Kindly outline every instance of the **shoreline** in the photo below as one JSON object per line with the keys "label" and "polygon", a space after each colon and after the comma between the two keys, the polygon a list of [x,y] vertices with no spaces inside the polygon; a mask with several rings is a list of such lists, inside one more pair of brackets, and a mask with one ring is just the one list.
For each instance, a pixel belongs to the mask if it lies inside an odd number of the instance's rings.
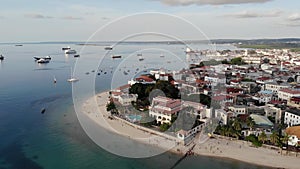
{"label": "shoreline", "polygon": [[[99,121],[99,114],[91,113],[88,111],[89,109],[88,105],[91,99],[96,99],[97,104],[98,108],[102,114],[105,119],[106,123],[115,130],[108,129],[122,136],[131,138],[136,141],[146,144],[154,145],[144,141],[139,138],[146,138],[155,136],[156,140],[156,146],[162,149],[175,154],[182,155],[194,144],[196,145],[193,150],[194,154],[198,156],[203,156],[215,158],[228,159],[235,160],[251,164],[268,167],[275,168],[286,168],[295,169],[299,168],[299,162],[300,158],[294,156],[284,155],[285,153],[280,154],[279,150],[273,150],[266,148],[262,147],[256,148],[250,145],[251,143],[239,140],[231,140],[220,138],[209,139],[203,143],[198,143],[196,139],[191,143],[187,146],[180,145],[176,145],[176,141],[172,140],[168,140],[164,137],[160,135],[152,135],[156,132],[148,132],[152,129],[142,130],[138,125],[127,122],[125,123],[126,120],[122,119],[116,119],[112,120],[108,119],[109,114],[106,110],[106,104],[108,100],[108,91],[104,91],[93,96],[86,100],[83,106],[88,112],[85,111],[84,114],[88,116],[92,120],[99,125],[101,125]],[[168,149],[168,145],[172,143],[175,145],[172,149]],[[158,144],[159,138],[163,144]]]}

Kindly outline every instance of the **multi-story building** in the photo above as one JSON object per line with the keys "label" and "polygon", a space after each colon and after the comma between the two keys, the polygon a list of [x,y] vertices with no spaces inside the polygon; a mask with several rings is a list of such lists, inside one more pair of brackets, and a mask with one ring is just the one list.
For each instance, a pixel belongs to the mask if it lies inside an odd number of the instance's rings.
{"label": "multi-story building", "polygon": [[288,124],[286,125],[291,126],[299,125],[300,123],[300,110],[296,109],[290,109],[285,111],[284,120],[284,124]]}
{"label": "multi-story building", "polygon": [[289,98],[300,96],[300,91],[298,90],[291,89],[285,88],[284,89],[280,89],[278,92],[278,98],[281,100],[285,100],[287,101],[291,99]]}
{"label": "multi-story building", "polygon": [[121,105],[126,106],[131,105],[132,101],[136,101],[137,97],[137,95],[135,94],[121,94],[123,95],[119,95],[118,100],[121,104]]}
{"label": "multi-story building", "polygon": [[266,118],[267,117],[271,117],[275,118],[275,123],[279,123],[281,122],[282,112],[281,108],[277,107],[275,107],[275,106],[271,104],[267,104],[264,108]]}
{"label": "multi-story building", "polygon": [[218,84],[224,84],[226,83],[226,79],[224,75],[221,75],[217,76],[206,76],[204,77],[204,81],[210,82],[208,83],[212,86],[216,86]]}
{"label": "multi-story building", "polygon": [[241,59],[246,63],[251,64],[261,64],[262,62],[262,58],[259,56],[246,56]]}
{"label": "multi-story building", "polygon": [[231,118],[232,119],[234,117],[233,113],[229,111],[228,112],[222,109],[216,109],[215,112],[216,119],[217,117],[223,125],[227,125]]}
{"label": "multi-story building", "polygon": [[161,124],[166,123],[170,124],[173,115],[178,115],[178,114],[181,109],[181,101],[178,99],[173,99],[165,97],[160,96],[156,96],[158,97],[153,98],[151,105],[149,108],[149,115],[150,117],[154,117],[156,119],[157,123]]}
{"label": "multi-story building", "polygon": [[288,100],[287,105],[293,107],[300,109],[300,97],[299,96],[297,97],[292,97]]}
{"label": "multi-story building", "polygon": [[235,114],[235,116],[239,115],[240,114],[247,114],[247,107],[243,105],[236,105],[232,106],[229,106],[228,109]]}
{"label": "multi-story building", "polygon": [[287,83],[283,83],[271,82],[267,82],[269,83],[265,83],[265,90],[272,91],[273,93],[273,94],[277,95],[279,90],[281,89],[288,88],[291,86]]}
{"label": "multi-story building", "polygon": [[272,92],[271,91],[267,91],[267,90],[265,91],[261,91],[253,96],[252,97],[253,99],[258,101],[260,103],[267,103],[271,101],[273,96]]}

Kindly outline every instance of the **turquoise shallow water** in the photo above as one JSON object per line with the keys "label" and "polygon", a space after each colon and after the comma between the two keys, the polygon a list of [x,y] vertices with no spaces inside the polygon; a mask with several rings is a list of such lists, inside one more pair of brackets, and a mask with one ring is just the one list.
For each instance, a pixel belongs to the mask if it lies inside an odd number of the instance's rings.
{"label": "turquoise shallow water", "polygon": [[[169,168],[181,157],[173,154],[165,153],[155,157],[140,159],[133,159],[121,157],[107,152],[96,145],[91,141],[82,129],[77,119],[73,106],[71,84],[65,81],[70,75],[70,67],[74,65],[76,59],[71,56],[66,57],[60,49],[68,44],[55,44],[25,44],[21,47],[16,47],[10,44],[0,45],[0,52],[5,56],[5,60],[0,63],[0,169],[38,169],[42,168],[49,169],[64,169],[68,168],[73,169],[91,168],[108,169],[144,169]],[[205,157],[189,157],[176,167],[179,168],[264,168],[257,166],[232,160],[217,159]],[[96,80],[96,91],[102,91],[110,87],[110,82],[111,77],[109,73],[108,67],[101,67],[107,71],[107,75],[101,74]],[[99,47],[90,47],[81,53],[81,57],[86,59],[98,57],[98,53]],[[52,55],[52,61],[46,65],[39,65],[33,61],[33,56],[43,56],[45,55]],[[80,74],[80,83],[84,83],[84,79],[90,76],[96,76],[96,72],[91,72],[87,61],[87,65],[79,71],[85,72],[90,71],[89,76],[84,73]],[[120,52],[130,53],[137,48],[135,44],[120,46]],[[168,46],[169,50],[181,49],[183,46]],[[79,52],[82,46],[71,45]],[[109,66],[114,66],[115,62],[108,59]],[[42,115],[40,112],[42,108],[46,108],[46,112]],[[57,84],[53,84],[53,75],[57,80]],[[120,79],[121,84],[126,79]],[[144,48],[140,44],[138,48]]]}

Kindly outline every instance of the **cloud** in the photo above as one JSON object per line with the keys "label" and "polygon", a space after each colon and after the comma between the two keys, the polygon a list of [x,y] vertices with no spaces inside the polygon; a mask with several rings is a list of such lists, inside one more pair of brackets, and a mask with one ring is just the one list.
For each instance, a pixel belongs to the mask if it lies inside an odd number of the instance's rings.
{"label": "cloud", "polygon": [[281,15],[282,11],[276,10],[272,10],[274,11],[265,12],[267,11],[261,12],[248,11],[244,11],[237,13],[229,14],[225,14],[224,16],[236,18],[255,18],[272,17],[279,17]]}
{"label": "cloud", "polygon": [[254,3],[262,3],[272,1],[274,0],[154,0],[156,1],[160,1],[165,4],[175,6],[184,5],[182,6],[193,5],[220,5],[233,4],[237,4]]}
{"label": "cloud", "polygon": [[281,25],[282,25],[290,27],[300,27],[300,22],[287,22],[285,23],[281,23]]}
{"label": "cloud", "polygon": [[51,16],[47,16],[40,14],[34,13],[30,13],[32,14],[25,14],[24,16],[28,18],[37,19],[50,19],[55,18]]}
{"label": "cloud", "polygon": [[67,16],[65,16],[60,19],[69,20],[83,20],[83,18],[79,17]]}
{"label": "cloud", "polygon": [[300,13],[295,13],[291,15],[288,17],[288,20],[293,21],[299,21],[300,19]]}

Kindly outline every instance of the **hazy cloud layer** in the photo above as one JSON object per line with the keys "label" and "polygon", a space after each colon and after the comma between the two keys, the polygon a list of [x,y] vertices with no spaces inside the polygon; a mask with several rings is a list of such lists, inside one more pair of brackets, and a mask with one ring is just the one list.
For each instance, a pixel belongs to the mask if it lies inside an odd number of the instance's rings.
{"label": "hazy cloud layer", "polygon": [[247,11],[243,11],[238,13],[226,14],[224,16],[236,18],[254,18],[271,17],[279,17],[281,15],[282,11],[276,10],[267,12],[265,11],[261,12]]}
{"label": "hazy cloud layer", "polygon": [[300,21],[300,13],[295,13],[291,15],[288,17],[288,20],[293,21]]}
{"label": "hazy cloud layer", "polygon": [[60,19],[69,20],[83,20],[83,18],[79,17],[67,16],[65,16]]}
{"label": "hazy cloud layer", "polygon": [[270,1],[274,1],[272,0],[154,0],[156,1],[160,1],[165,4],[172,5],[193,5],[191,4],[200,5],[219,5],[232,4],[236,4],[253,3],[262,3]]}
{"label": "hazy cloud layer", "polygon": [[68,16],[58,17],[48,16],[40,14],[34,13],[30,13],[32,14],[27,14],[23,15],[27,18],[38,19],[57,19],[72,20],[82,20],[84,19],[80,17]]}
{"label": "hazy cloud layer", "polygon": [[28,18],[39,19],[51,19],[54,17],[50,16],[46,16],[41,14],[32,13],[30,14],[25,14],[24,16]]}
{"label": "hazy cloud layer", "polygon": [[287,22],[285,23],[281,23],[281,25],[282,25],[290,27],[300,27],[300,22]]}

